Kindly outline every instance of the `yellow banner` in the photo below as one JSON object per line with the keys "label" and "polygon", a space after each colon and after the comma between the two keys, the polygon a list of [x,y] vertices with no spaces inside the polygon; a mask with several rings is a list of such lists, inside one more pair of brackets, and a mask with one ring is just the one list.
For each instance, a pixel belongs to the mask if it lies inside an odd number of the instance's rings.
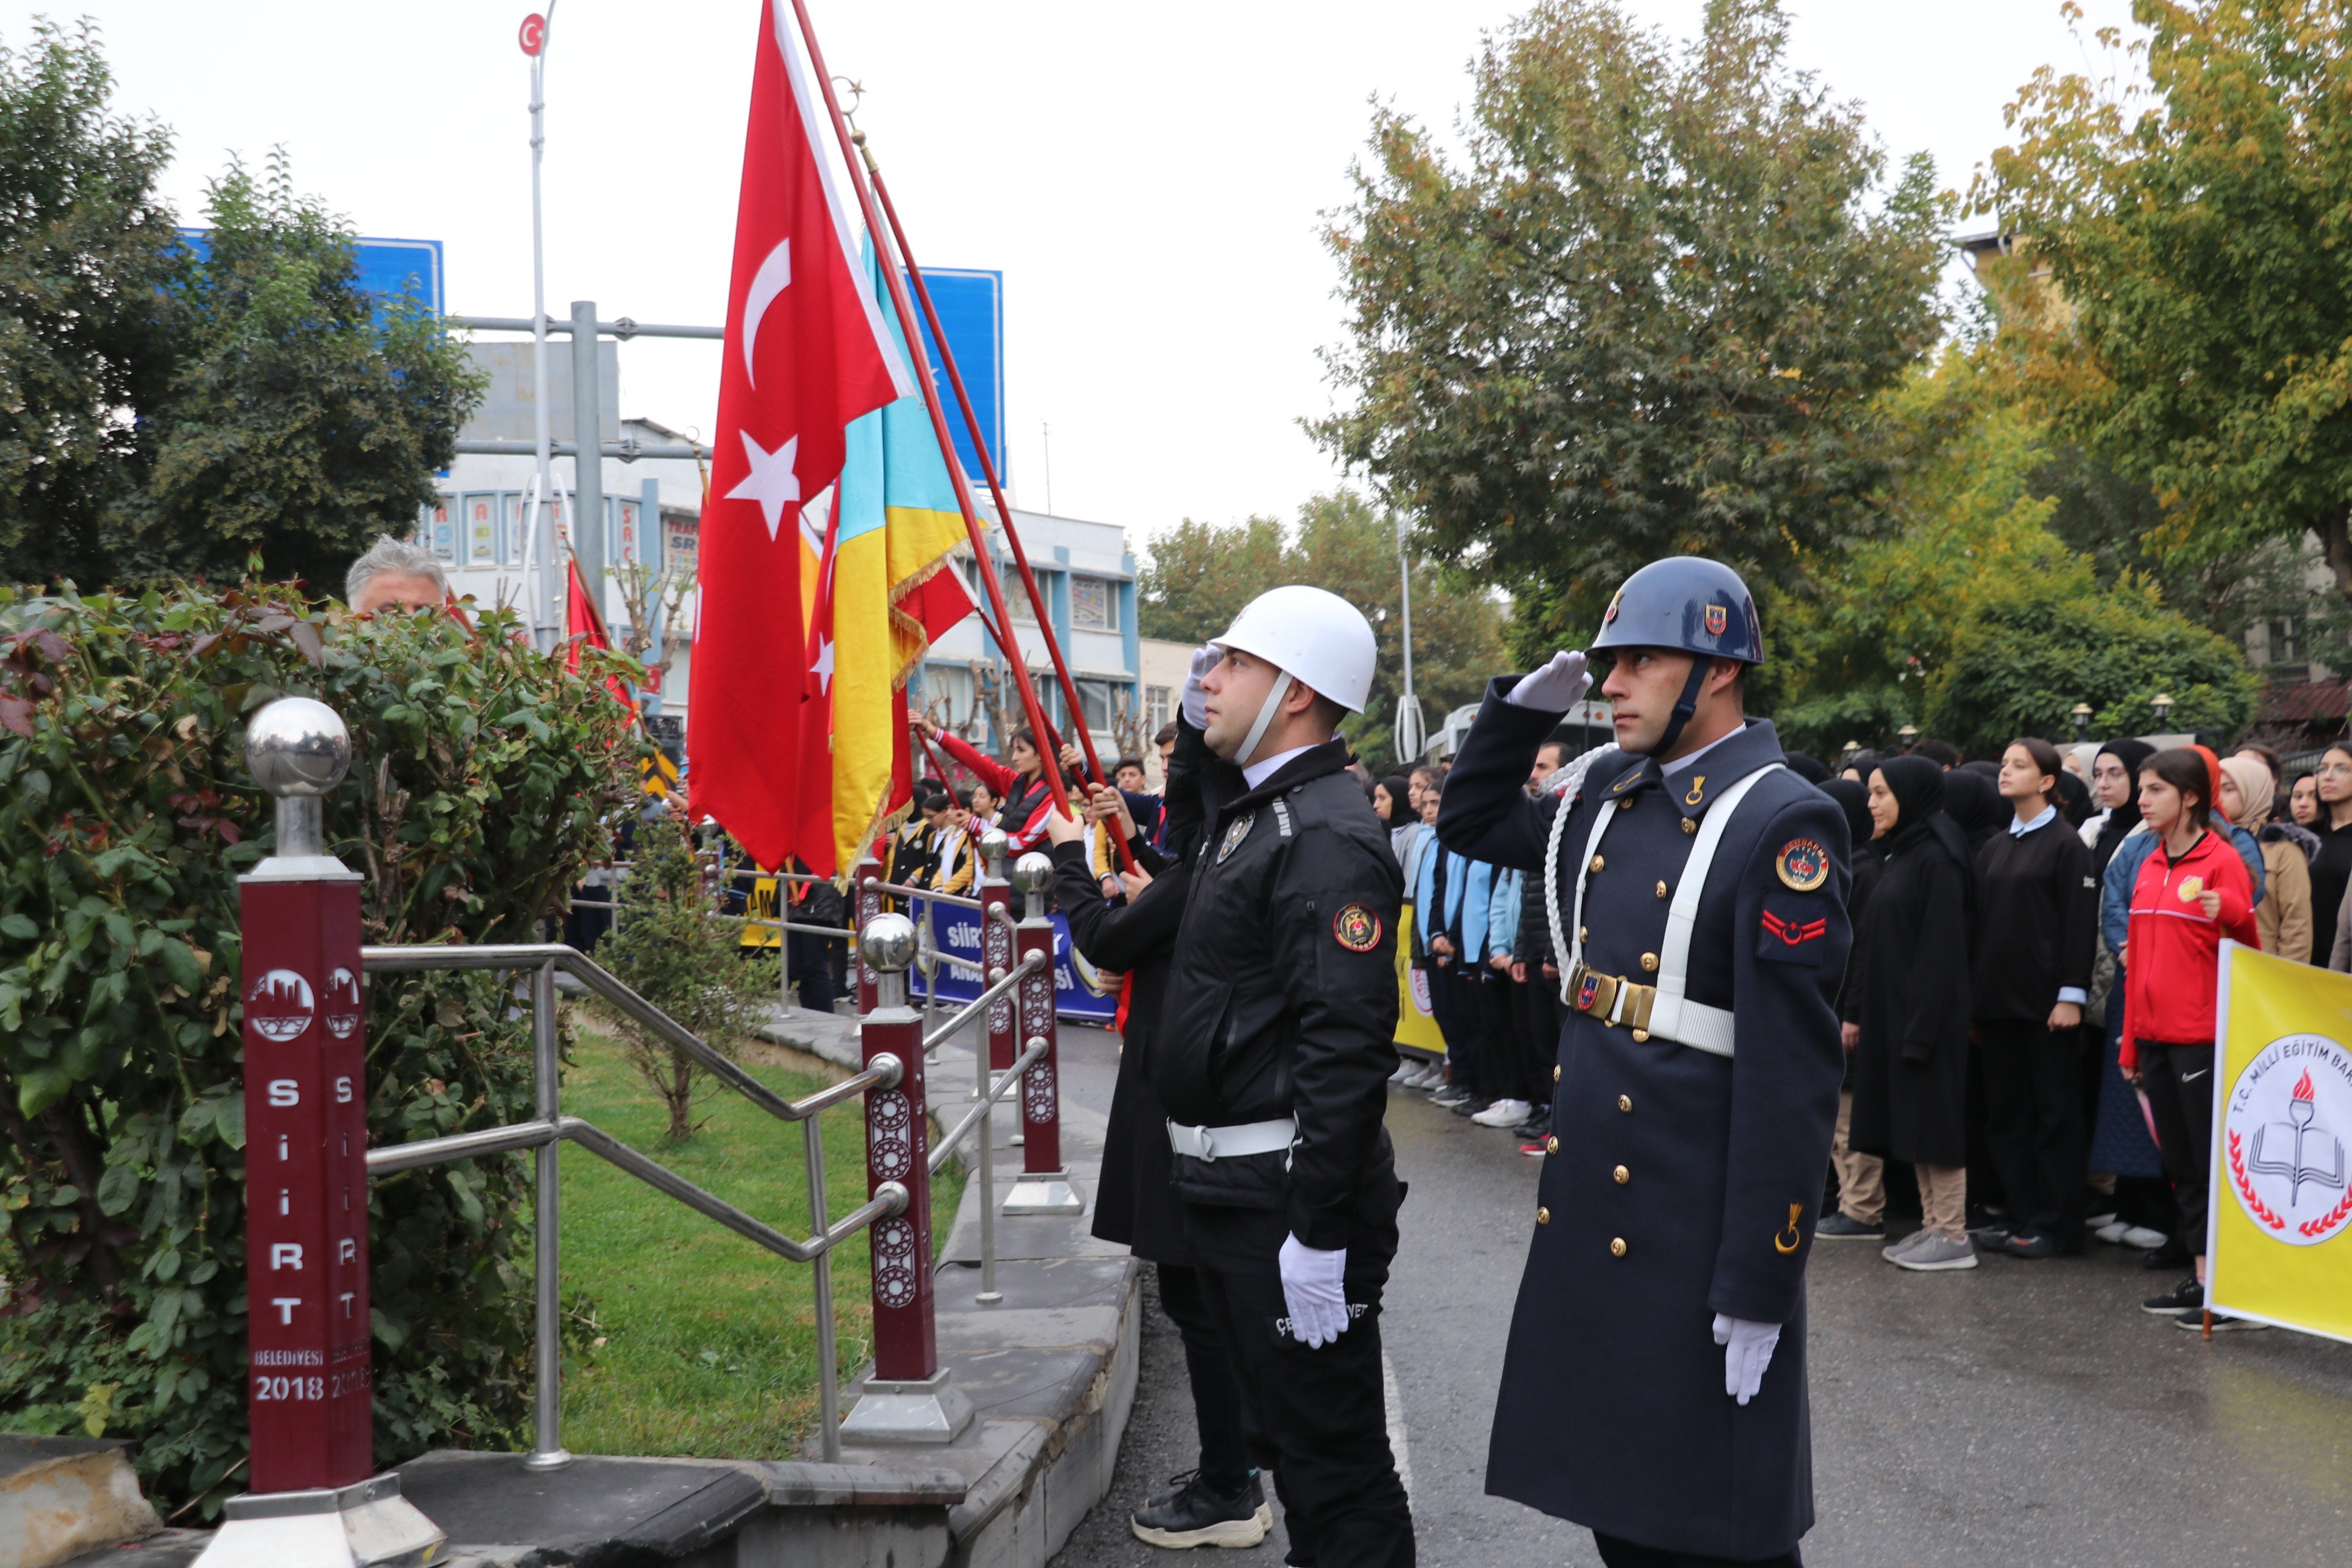
{"label": "yellow banner", "polygon": [[[780,916],[779,883],[772,876],[757,877],[747,898],[746,915],[750,921],[773,921],[789,917]],[[782,947],[783,933],[775,927],[746,923],[739,938],[739,947],[764,949]]]}
{"label": "yellow banner", "polygon": [[2352,978],[2224,942],[2221,950],[2208,1252],[2209,1300],[2214,1310],[2352,1342]]}
{"label": "yellow banner", "polygon": [[1431,1009],[1427,972],[1414,969],[1411,963],[1412,906],[1408,900],[1400,910],[1397,949],[1397,965],[1400,994],[1400,1009],[1394,1044],[1440,1057],[1445,1054],[1444,1039]]}

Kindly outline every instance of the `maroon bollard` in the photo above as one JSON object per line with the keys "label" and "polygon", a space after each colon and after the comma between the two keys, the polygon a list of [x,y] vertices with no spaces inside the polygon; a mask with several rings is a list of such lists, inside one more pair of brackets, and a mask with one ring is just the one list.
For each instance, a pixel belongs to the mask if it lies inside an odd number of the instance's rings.
{"label": "maroon bollard", "polygon": [[897,1061],[898,1081],[866,1092],[868,1198],[897,1189],[906,1194],[906,1207],[869,1226],[875,1365],[859,1399],[841,1426],[843,1441],[875,1445],[951,1442],[971,1420],[971,1406],[938,1364],[934,1318],[928,1127],[924,1081],[921,1016],[908,1005],[907,972],[918,951],[915,927],[905,916],[885,913],[864,925],[857,946],[862,965],[876,975],[877,1002],[861,1021],[862,1060],[868,1069],[886,1058]]}
{"label": "maroon bollard", "polygon": [[855,933],[863,932],[883,910],[884,896],[868,884],[879,881],[885,872],[882,864],[874,858],[869,847],[854,865],[852,879],[850,959],[856,972],[856,1012],[862,1018],[877,1005],[877,978],[874,967],[863,955],[862,943]]}
{"label": "maroon bollard", "polygon": [[1020,1091],[1024,1140],[1024,1167],[1000,1211],[1008,1215],[1083,1213],[1085,1205],[1063,1164],[1060,1146],[1055,995],[1055,931],[1045,910],[1045,891],[1053,879],[1052,861],[1046,855],[1032,852],[1020,858],[1013,874],[1024,895],[1025,915],[1015,934],[1019,960],[1041,952],[1044,963],[1023,977],[1016,989],[1018,1043],[1024,1053],[1036,1039],[1045,1041],[1045,1053],[1024,1071]]}
{"label": "maroon bollard", "polygon": [[[996,984],[1009,973],[1015,960],[1010,906],[1011,884],[1006,876],[1007,836],[993,829],[981,839],[983,867],[977,893],[982,902],[983,987]],[[986,1016],[990,1070],[999,1072],[1009,1069],[1018,1056],[1016,1003],[1007,996],[990,1003]]]}
{"label": "maroon bollard", "polygon": [[308,698],[283,698],[266,706],[249,722],[246,753],[256,778],[276,799],[276,852],[240,879],[249,1348],[250,1492],[228,1500],[225,1526],[199,1561],[210,1568],[354,1562],[352,1541],[385,1539],[423,1552],[444,1539],[431,1521],[399,1497],[398,1477],[373,1478],[360,879],[324,850],[321,798],[343,778],[351,753],[346,729],[331,709]]}

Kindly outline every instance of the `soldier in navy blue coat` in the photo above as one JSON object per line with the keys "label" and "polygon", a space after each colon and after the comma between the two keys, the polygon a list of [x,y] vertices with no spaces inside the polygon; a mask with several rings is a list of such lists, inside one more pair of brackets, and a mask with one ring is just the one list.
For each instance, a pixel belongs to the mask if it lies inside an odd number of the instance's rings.
{"label": "soldier in navy blue coat", "polygon": [[1733,1563],[1800,1563],[1796,1543],[1813,1521],[1804,1341],[1803,1278],[1836,1117],[1843,1058],[1834,1002],[1849,946],[1847,827],[1837,804],[1788,770],[1771,724],[1743,718],[1743,685],[1764,651],[1754,603],[1738,575],[1719,563],[1685,556],[1652,563],[1625,582],[1592,646],[1615,657],[1601,693],[1612,701],[1616,747],[1592,753],[1537,801],[1522,792],[1535,752],[1589,685],[1584,654],[1562,654],[1533,675],[1494,681],[1447,782],[1437,832],[1461,854],[1547,876],[1567,1013],[1555,1076],[1553,1121],[1493,1428],[1486,1489],[1590,1527],[1610,1568],[1706,1568]]}

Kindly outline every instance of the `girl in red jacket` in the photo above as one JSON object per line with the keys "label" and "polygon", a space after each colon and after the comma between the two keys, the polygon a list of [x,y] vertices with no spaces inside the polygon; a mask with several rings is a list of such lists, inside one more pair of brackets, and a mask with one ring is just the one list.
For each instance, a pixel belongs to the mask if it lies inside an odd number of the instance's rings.
{"label": "girl in red jacket", "polygon": [[[2194,1257],[2194,1277],[2144,1304],[2145,1310],[2198,1327],[2205,1303],[2204,1276],[2219,942],[2225,937],[2259,947],[2249,873],[2229,840],[2207,828],[2217,790],[2207,760],[2190,748],[2173,748],[2148,758],[2140,770],[2139,806],[2145,822],[2160,842],[2140,870],[2129,904],[2124,1028],[2120,1044],[2120,1070],[2147,1099],[2164,1163],[2174,1184],[2181,1217],[2180,1245]],[[2216,1329],[2255,1326],[2216,1318]]]}

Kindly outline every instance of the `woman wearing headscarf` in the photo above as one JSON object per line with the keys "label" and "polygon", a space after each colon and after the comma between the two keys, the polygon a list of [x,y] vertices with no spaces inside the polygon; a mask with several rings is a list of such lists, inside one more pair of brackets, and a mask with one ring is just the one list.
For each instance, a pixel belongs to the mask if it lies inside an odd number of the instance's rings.
{"label": "woman wearing headscarf", "polygon": [[[1832,1164],[1838,1178],[1838,1213],[1823,1216],[1815,1229],[1816,1238],[1857,1239],[1885,1237],[1883,1159],[1853,1150],[1851,1142],[1853,1067],[1858,1026],[1844,1022],[1845,1068],[1832,1150]],[[1848,921],[1857,934],[1838,999],[1841,1019],[1854,1017],[1849,1007],[1864,967],[1860,937],[1870,901],[1884,869],[1883,858],[1874,841],[1877,831],[1864,784],[1840,776],[1817,785],[1843,809],[1849,829],[1852,872],[1847,897]]]}
{"label": "woman wearing headscarf", "polygon": [[[2057,804],[2062,819],[2071,831],[2079,831],[2093,814],[2094,808],[2089,786],[2084,778],[2075,772],[2063,769],[2062,764],[2062,772],[2057,776]],[[2073,753],[2067,752],[2063,756],[2070,759]]]}
{"label": "woman wearing headscarf", "polygon": [[1969,763],[1945,772],[1943,811],[1960,833],[1971,855],[2009,823],[2012,814],[2000,795],[1995,781],[1999,772],[1998,763]]}
{"label": "woman wearing headscarf", "polygon": [[2135,1089],[2122,1078],[2118,1065],[2125,1002],[2124,974],[2119,955],[2127,920],[2129,885],[2108,882],[2105,873],[2126,839],[2147,837],[2137,802],[2139,771],[2156,748],[2132,738],[2105,742],[2093,761],[2093,791],[2102,811],[2083,827],[2094,873],[2100,880],[2102,941],[2091,992],[2092,1027],[2105,1037],[2102,1049],[2089,1054],[2095,1072],[2088,1097],[2094,1111],[2088,1163],[2090,1185],[2108,1197],[2085,1222],[2092,1233],[2106,1243],[2150,1250],[2164,1247],[2178,1218],[2159,1156]]}
{"label": "woman wearing headscarf", "polygon": [[2326,749],[2315,772],[2318,809],[2309,826],[2321,840],[2321,850],[2310,866],[2314,915],[2313,952],[2329,956],[2330,967],[2342,967],[2334,962],[2342,919],[2341,907],[2352,884],[2352,746],[2338,744]]}
{"label": "woman wearing headscarf", "polygon": [[1391,774],[1372,785],[1371,798],[1375,812],[1389,830],[1391,847],[1402,862],[1406,837],[1419,822],[1410,805],[1409,783],[1402,774]]}
{"label": "woman wearing headscarf", "polygon": [[1970,851],[1958,826],[1943,811],[1948,775],[1925,756],[1884,759],[1869,781],[1869,806],[1888,856],[1862,926],[1863,969],[1846,1010],[1856,1029],[1852,1145],[1864,1152],[1913,1163],[1920,1186],[1924,1224],[1916,1234],[1884,1250],[1889,1261],[1908,1269],[1928,1271],[1975,1268],[1977,1257],[1966,1231],[1966,1089],[1970,1015],[1969,956],[1974,900]]}
{"label": "woman wearing headscarf", "polygon": [[2263,952],[2303,963],[2310,963],[2313,917],[2312,893],[2307,859],[2296,844],[2269,831],[2275,783],[2267,766],[2256,757],[2240,755],[2221,760],[2219,801],[2222,815],[2236,826],[2256,834],[2265,868],[2265,889],[2254,911]]}

